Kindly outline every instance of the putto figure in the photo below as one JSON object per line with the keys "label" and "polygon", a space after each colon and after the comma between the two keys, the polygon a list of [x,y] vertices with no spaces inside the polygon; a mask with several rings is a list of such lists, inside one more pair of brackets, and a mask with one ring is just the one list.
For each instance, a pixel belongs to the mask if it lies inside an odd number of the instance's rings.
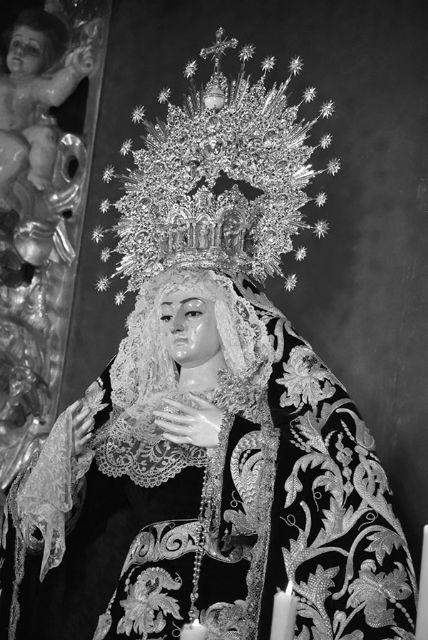
{"label": "putto figure", "polygon": [[[311,124],[297,119],[297,107],[288,105],[285,90],[289,82],[266,88],[266,75],[275,59],[265,58],[262,79],[252,86],[242,67],[239,79],[228,84],[219,67],[220,55],[237,41],[226,41],[219,29],[215,46],[201,53],[215,58],[214,73],[205,88],[190,95],[182,109],[169,103],[167,124],[148,125],[147,145],[134,153],[136,169],[126,176],[125,194],[118,203],[120,269],[130,277],[128,288],[139,292],[116,358],[85,394],[59,417],[41,452],[12,486],[7,505],[13,522],[6,547],[15,541],[15,590],[5,590],[3,628],[8,625],[9,637],[26,638],[41,631],[45,640],[81,637],[96,640],[144,639],[267,640],[270,636],[275,591],[290,582],[298,601],[295,640],[409,640],[413,639],[415,575],[403,531],[393,511],[387,478],[374,452],[374,440],[340,382],[243,270],[262,276],[280,269],[280,254],[292,251],[292,236],[310,227],[299,210],[309,198],[304,191],[316,173],[308,161],[315,147],[305,145]],[[27,561],[27,578],[23,578],[24,555],[41,550],[41,560]],[[4,575],[14,574],[12,553],[5,553]],[[255,52],[249,44],[239,53],[243,65]],[[31,590],[35,567],[46,582]],[[299,57],[290,63],[290,77],[303,66]],[[216,154],[207,153],[205,142],[217,138]],[[184,70],[187,77],[194,75],[196,64],[190,61]],[[40,615],[43,605],[49,609],[49,625]],[[198,164],[181,151],[187,144]],[[20,586],[22,614],[18,621],[18,587]],[[331,112],[331,103],[325,104],[320,114]],[[162,91],[162,102],[169,99],[169,90]],[[328,164],[337,171],[337,159]]]}
{"label": "putto figure", "polygon": [[9,73],[0,74],[0,205],[4,210],[14,206],[12,187],[19,174],[25,170],[27,178],[40,192],[50,188],[57,148],[57,134],[48,117],[49,107],[61,105],[75,90],[79,82],[93,71],[94,65],[93,53],[90,46],[77,47],[68,54],[63,67],[53,70],[67,50],[69,39],[67,28],[60,18],[42,10],[31,9],[21,13],[14,26],[10,38],[6,62]]}

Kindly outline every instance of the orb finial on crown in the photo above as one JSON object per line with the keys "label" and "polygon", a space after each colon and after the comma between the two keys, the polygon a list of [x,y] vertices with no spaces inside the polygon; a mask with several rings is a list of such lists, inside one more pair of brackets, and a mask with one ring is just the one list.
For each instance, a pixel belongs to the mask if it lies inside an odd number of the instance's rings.
{"label": "orb finial on crown", "polygon": [[220,59],[225,53],[228,48],[236,48],[238,44],[238,40],[234,38],[229,39],[223,38],[224,34],[224,30],[221,26],[216,32],[216,42],[210,47],[201,49],[200,56],[205,59],[210,55],[214,61],[214,71],[205,91],[204,100],[205,106],[209,109],[214,109],[218,111],[222,109],[225,103],[225,93],[221,81],[222,77],[220,69]]}

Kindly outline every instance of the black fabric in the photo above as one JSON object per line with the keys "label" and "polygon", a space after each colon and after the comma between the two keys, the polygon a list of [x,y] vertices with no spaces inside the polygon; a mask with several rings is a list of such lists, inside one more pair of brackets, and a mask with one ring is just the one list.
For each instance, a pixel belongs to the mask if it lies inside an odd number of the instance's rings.
{"label": "black fabric", "polygon": [[[302,640],[319,640],[338,632],[342,640],[386,640],[394,636],[410,640],[415,618],[411,563],[401,529],[391,509],[391,496],[384,473],[372,449],[372,439],[345,390],[288,323],[272,311],[260,310],[274,345],[280,351],[268,385],[268,405],[280,442],[275,463],[276,476],[273,494],[268,497],[269,535],[259,597],[261,607],[256,640],[269,638],[273,596],[277,587],[284,588],[291,577],[300,600],[296,632]],[[180,589],[173,587],[167,597],[180,605],[181,618],[169,616],[165,609],[152,610],[159,628],[147,638],[173,638],[188,612],[195,553],[185,551],[190,538],[182,537],[180,552],[168,548],[168,554],[156,560],[157,546],[131,561],[121,578],[120,572],[133,537],[140,531],[150,540],[165,542],[165,535],[197,518],[201,496],[202,470],[190,467],[159,487],[151,489],[138,487],[125,477],[114,479],[102,475],[94,463],[87,475],[87,494],[75,529],[68,535],[66,555],[61,566],[51,571],[42,585],[38,584],[39,557],[27,557],[26,575],[20,596],[21,614],[16,640],[53,640],[92,639],[99,615],[103,613],[116,587],[110,610],[114,622],[105,636],[108,640],[145,637],[134,627],[127,634],[115,632],[118,623],[124,616],[124,606],[140,576],[145,576],[149,595],[155,593],[165,574],[180,582]],[[223,477],[219,538],[221,551],[226,558],[238,554],[234,564],[215,557],[203,557],[198,606],[205,610],[218,603],[244,601],[247,595],[248,552],[255,548],[258,535],[247,535],[233,525],[233,519],[246,516],[245,496],[239,493],[236,476],[232,471],[232,458],[247,434],[259,431],[261,426],[236,415],[229,435]],[[0,637],[6,636],[13,571],[13,531],[11,527],[3,566]],[[108,370],[102,375],[106,401],[110,395]],[[107,408],[98,416],[97,427],[109,416]],[[158,571],[159,580],[146,578],[151,569]],[[242,464],[255,452],[248,449]],[[279,336],[285,341],[280,350]]]}

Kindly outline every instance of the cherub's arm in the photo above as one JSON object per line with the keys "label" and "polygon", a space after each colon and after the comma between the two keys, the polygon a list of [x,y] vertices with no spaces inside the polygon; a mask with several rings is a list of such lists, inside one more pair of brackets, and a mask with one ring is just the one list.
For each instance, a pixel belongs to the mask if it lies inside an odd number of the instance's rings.
{"label": "cherub's arm", "polygon": [[67,56],[64,67],[56,72],[50,77],[43,77],[37,78],[34,82],[34,89],[35,99],[43,104],[50,106],[60,106],[73,92],[81,80],[93,72],[95,64],[92,47],[88,46],[76,48]]}

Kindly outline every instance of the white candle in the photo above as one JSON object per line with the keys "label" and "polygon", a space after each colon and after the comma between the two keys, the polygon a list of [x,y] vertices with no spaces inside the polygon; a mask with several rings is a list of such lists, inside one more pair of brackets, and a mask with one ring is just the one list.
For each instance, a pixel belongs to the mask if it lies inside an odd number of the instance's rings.
{"label": "white candle", "polygon": [[419,596],[417,612],[416,633],[416,640],[427,640],[428,636],[428,524],[424,528],[423,543],[419,590]]}
{"label": "white candle", "polygon": [[292,595],[292,582],[289,581],[286,591],[280,590],[274,595],[274,599],[271,629],[270,640],[294,640],[295,622],[298,599]]}
{"label": "white candle", "polygon": [[192,623],[186,624],[183,627],[180,633],[180,640],[205,640],[208,631],[207,628],[199,623],[199,620],[195,619]]}

